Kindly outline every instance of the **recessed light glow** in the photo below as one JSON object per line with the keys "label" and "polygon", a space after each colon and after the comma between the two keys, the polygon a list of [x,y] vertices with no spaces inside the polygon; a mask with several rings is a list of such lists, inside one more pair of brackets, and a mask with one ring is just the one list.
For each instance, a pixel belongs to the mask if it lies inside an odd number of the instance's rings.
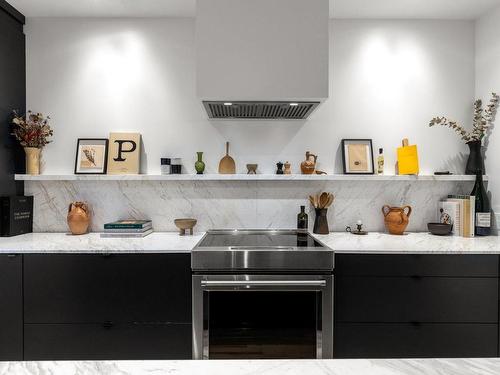
{"label": "recessed light glow", "polygon": [[290,103],[290,106],[298,106],[298,103]]}
{"label": "recessed light glow", "polygon": [[225,102],[224,105],[226,106],[230,106],[233,104],[230,102]]}

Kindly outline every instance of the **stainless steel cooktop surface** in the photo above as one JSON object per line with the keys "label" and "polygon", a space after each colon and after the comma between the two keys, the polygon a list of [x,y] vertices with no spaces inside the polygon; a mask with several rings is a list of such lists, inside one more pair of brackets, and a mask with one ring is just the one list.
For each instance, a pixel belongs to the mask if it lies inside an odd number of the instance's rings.
{"label": "stainless steel cooktop surface", "polygon": [[333,270],[333,251],[315,239],[308,233],[295,230],[213,230],[208,232],[192,252],[192,267],[194,271],[219,270],[290,270],[302,271],[315,270]]}

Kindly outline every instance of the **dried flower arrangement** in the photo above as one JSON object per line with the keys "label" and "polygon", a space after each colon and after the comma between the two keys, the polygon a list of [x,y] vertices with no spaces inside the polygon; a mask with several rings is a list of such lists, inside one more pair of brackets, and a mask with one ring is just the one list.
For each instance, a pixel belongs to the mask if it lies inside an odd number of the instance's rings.
{"label": "dried flower arrangement", "polygon": [[34,113],[30,111],[24,116],[19,115],[15,110],[14,113],[14,117],[12,121],[15,126],[12,134],[13,134],[23,147],[42,148],[51,141],[47,139],[53,135],[53,131],[48,123],[50,117],[45,117],[40,113]]}
{"label": "dried flower arrangement", "polygon": [[471,132],[469,132],[462,126],[457,124],[457,122],[449,120],[445,117],[436,117],[431,120],[429,124],[430,127],[437,125],[446,126],[452,129],[462,137],[460,138],[467,143],[477,141],[481,141],[484,137],[489,128],[493,125],[499,104],[500,96],[495,93],[492,93],[492,97],[486,109],[483,110],[482,101],[479,99],[474,102],[474,109],[473,128]]}

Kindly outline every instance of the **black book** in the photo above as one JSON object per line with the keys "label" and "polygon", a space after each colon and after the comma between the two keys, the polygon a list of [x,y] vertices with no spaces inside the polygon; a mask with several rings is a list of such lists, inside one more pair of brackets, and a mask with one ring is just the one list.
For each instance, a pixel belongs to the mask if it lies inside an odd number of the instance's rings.
{"label": "black book", "polygon": [[33,232],[33,196],[7,196],[5,197],[0,197],[0,235],[4,237],[9,237]]}

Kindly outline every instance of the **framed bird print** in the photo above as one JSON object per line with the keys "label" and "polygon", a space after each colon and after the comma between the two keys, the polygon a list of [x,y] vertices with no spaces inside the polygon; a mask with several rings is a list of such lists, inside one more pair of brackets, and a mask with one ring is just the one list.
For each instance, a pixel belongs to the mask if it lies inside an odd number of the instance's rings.
{"label": "framed bird print", "polygon": [[107,170],[108,150],[108,139],[90,138],[79,138],[77,141],[75,168],[74,174],[106,174]]}

